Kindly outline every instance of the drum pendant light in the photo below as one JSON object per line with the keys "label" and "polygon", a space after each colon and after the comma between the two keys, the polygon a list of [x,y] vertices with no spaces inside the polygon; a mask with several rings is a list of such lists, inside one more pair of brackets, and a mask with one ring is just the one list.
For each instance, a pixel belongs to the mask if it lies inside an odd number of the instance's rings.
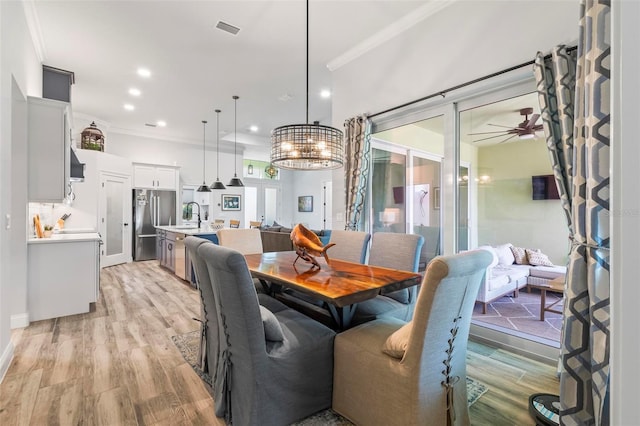
{"label": "drum pendant light", "polygon": [[318,121],[309,125],[309,0],[307,0],[306,5],[306,124],[287,125],[275,128],[272,132],[271,141],[271,164],[279,168],[297,170],[309,170],[332,169],[341,167],[343,163],[343,133],[339,130],[329,126],[320,125]]}
{"label": "drum pendant light", "polygon": [[205,138],[206,132],[206,126],[207,122],[208,121],[204,120],[202,121],[203,125],[203,183],[197,190],[197,192],[211,192],[208,186],[206,185],[205,180],[205,169],[206,171],[205,162],[205,157],[206,153],[205,149],[206,137]]}
{"label": "drum pendant light", "polygon": [[240,178],[237,177],[237,157],[236,159],[237,153],[237,101],[240,97],[233,95],[234,103],[234,176],[228,184],[228,186],[235,187],[240,187],[244,186],[244,185]]}
{"label": "drum pendant light", "polygon": [[217,173],[216,181],[212,184],[210,188],[214,190],[221,190],[226,189],[225,185],[220,181],[219,176],[219,169],[220,171],[219,164],[219,114],[222,110],[216,109],[215,111],[217,115],[216,118],[217,122],[216,133],[216,151],[217,165],[217,169],[216,173]]}

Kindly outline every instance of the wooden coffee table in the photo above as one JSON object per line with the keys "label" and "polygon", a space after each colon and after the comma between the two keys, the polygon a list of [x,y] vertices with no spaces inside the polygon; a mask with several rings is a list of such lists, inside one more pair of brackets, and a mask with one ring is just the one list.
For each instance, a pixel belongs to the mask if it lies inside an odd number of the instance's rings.
{"label": "wooden coffee table", "polygon": [[557,304],[563,300],[563,297],[557,300],[549,305],[546,305],[546,293],[547,291],[564,294],[565,278],[565,274],[552,280],[545,284],[529,284],[529,287],[540,290],[541,294],[540,321],[544,321],[545,312],[549,312],[561,314],[563,313],[561,310],[553,309]]}

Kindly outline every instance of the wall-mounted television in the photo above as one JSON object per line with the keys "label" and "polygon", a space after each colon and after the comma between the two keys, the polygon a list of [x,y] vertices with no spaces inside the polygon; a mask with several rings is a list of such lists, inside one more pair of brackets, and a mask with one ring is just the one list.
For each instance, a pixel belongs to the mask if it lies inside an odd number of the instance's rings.
{"label": "wall-mounted television", "polygon": [[560,199],[559,193],[556,184],[554,175],[542,175],[538,176],[532,176],[532,200]]}

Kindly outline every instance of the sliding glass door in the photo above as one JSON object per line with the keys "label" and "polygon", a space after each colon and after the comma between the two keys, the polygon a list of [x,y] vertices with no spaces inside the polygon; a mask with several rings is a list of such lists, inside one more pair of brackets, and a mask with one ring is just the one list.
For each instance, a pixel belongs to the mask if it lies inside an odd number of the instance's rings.
{"label": "sliding glass door", "polygon": [[369,218],[371,232],[413,233],[422,235],[425,239],[420,261],[420,269],[424,269],[429,261],[441,252],[441,235],[442,167],[444,148],[444,121],[442,116],[435,116],[418,122],[402,125],[373,135],[370,213]]}

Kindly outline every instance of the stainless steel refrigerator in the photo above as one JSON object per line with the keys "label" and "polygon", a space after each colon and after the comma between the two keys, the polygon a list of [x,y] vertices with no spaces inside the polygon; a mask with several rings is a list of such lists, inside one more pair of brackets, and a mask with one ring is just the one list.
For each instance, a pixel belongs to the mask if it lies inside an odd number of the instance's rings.
{"label": "stainless steel refrigerator", "polygon": [[134,261],[147,260],[156,259],[156,226],[170,226],[176,224],[176,191],[168,191],[141,189],[133,189],[133,196],[133,255]]}

